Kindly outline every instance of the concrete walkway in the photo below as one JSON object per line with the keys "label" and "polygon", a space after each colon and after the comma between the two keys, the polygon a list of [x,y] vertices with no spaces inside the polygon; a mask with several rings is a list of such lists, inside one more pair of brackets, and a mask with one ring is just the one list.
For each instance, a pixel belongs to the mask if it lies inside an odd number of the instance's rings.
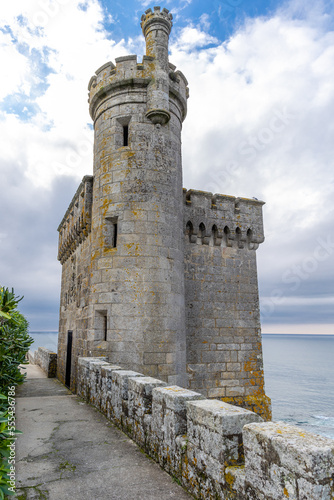
{"label": "concrete walkway", "polygon": [[88,405],[70,392],[57,379],[47,379],[38,366],[27,365],[28,380],[17,390],[16,409],[17,429],[24,431],[16,443],[16,459],[17,499],[22,500],[160,500],[174,499],[179,500],[189,500],[193,498],[155,463],[144,455],[132,441],[94,408]]}

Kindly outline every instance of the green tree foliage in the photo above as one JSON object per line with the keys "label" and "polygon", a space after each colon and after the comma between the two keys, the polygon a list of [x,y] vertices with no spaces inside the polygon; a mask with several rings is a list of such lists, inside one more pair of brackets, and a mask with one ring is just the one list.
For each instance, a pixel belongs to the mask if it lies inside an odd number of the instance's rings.
{"label": "green tree foliage", "polygon": [[8,288],[0,287],[0,500],[10,495],[14,494],[10,475],[11,471],[9,446],[15,437],[19,432],[14,429],[13,425],[14,413],[15,411],[11,405],[15,391],[15,387],[24,382],[25,374],[21,373],[19,365],[26,363],[26,354],[34,340],[28,335],[28,323],[22,314],[18,311],[17,307],[22,298],[16,297],[12,288],[11,293]]}
{"label": "green tree foliage", "polygon": [[28,335],[28,323],[22,314],[18,311],[17,307],[22,298],[16,297],[12,288],[11,293],[8,288],[0,287],[0,393],[7,395],[9,387],[23,383],[25,376],[19,369],[19,364],[26,364],[26,354],[34,340]]}

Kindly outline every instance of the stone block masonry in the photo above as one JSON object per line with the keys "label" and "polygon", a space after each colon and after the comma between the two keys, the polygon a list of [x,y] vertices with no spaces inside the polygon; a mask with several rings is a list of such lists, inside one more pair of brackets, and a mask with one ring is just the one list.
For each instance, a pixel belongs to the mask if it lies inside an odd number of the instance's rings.
{"label": "stone block masonry", "polygon": [[203,395],[130,370],[123,370],[101,358],[79,358],[77,378],[78,395],[97,407],[125,432],[151,457],[198,499],[209,500],[227,499],[242,500],[334,500],[334,441],[308,433],[299,428],[279,422],[264,422],[260,416],[248,410],[214,399],[204,399]]}
{"label": "stone block masonry", "polygon": [[187,368],[189,388],[199,391],[207,397],[220,398],[224,401],[255,411],[266,419],[270,419],[270,402],[264,391],[263,363],[262,356],[259,303],[257,281],[256,248],[264,241],[262,214],[263,202],[193,190],[184,191],[185,280],[186,321],[187,343]]}
{"label": "stone block masonry", "polygon": [[155,7],[147,10],[140,20],[146,43],[146,53],[140,63],[135,55],[123,56],[98,68],[89,82],[89,111],[94,124],[94,155],[93,176],[85,176],[59,226],[59,245],[58,258],[62,265],[62,275],[58,347],[58,378],[75,392],[78,357],[105,355],[112,364],[198,392],[208,398],[215,398],[254,411],[267,420],[271,417],[270,399],[265,396],[257,280],[256,249],[264,240],[261,201],[183,189],[182,178],[181,134],[183,121],[186,117],[189,92],[187,79],[168,59],[168,43],[174,17],[166,8]]}

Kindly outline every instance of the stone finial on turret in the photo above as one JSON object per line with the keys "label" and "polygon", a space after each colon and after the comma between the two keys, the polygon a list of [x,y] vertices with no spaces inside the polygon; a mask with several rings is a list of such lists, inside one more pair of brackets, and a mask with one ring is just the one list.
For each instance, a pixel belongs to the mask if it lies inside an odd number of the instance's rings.
{"label": "stone finial on turret", "polygon": [[146,57],[152,58],[152,79],[147,92],[147,111],[146,116],[155,124],[163,125],[169,122],[170,118],[169,103],[169,75],[168,46],[169,36],[172,26],[172,16],[166,8],[154,7],[154,13],[151,9],[147,9],[141,20],[141,25],[146,42]]}
{"label": "stone finial on turret", "polygon": [[141,26],[146,42],[146,55],[156,58],[160,63],[167,71],[168,65],[168,41],[173,23],[172,24],[173,15],[165,8],[161,9],[159,6],[154,8],[154,12],[150,9],[146,10],[141,19]]}

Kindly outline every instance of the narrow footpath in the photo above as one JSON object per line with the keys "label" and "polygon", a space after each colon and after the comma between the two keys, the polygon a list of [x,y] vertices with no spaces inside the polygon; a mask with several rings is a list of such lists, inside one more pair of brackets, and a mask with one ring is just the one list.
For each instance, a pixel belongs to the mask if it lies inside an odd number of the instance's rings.
{"label": "narrow footpath", "polygon": [[169,499],[182,500],[189,500],[193,498],[154,462],[139,450],[136,444],[114,426],[108,419],[65,388],[57,379],[47,379],[40,368],[34,365],[27,365],[27,379],[23,385],[17,389],[16,410],[16,427],[24,433],[16,440],[16,468],[17,500],[165,500]]}

